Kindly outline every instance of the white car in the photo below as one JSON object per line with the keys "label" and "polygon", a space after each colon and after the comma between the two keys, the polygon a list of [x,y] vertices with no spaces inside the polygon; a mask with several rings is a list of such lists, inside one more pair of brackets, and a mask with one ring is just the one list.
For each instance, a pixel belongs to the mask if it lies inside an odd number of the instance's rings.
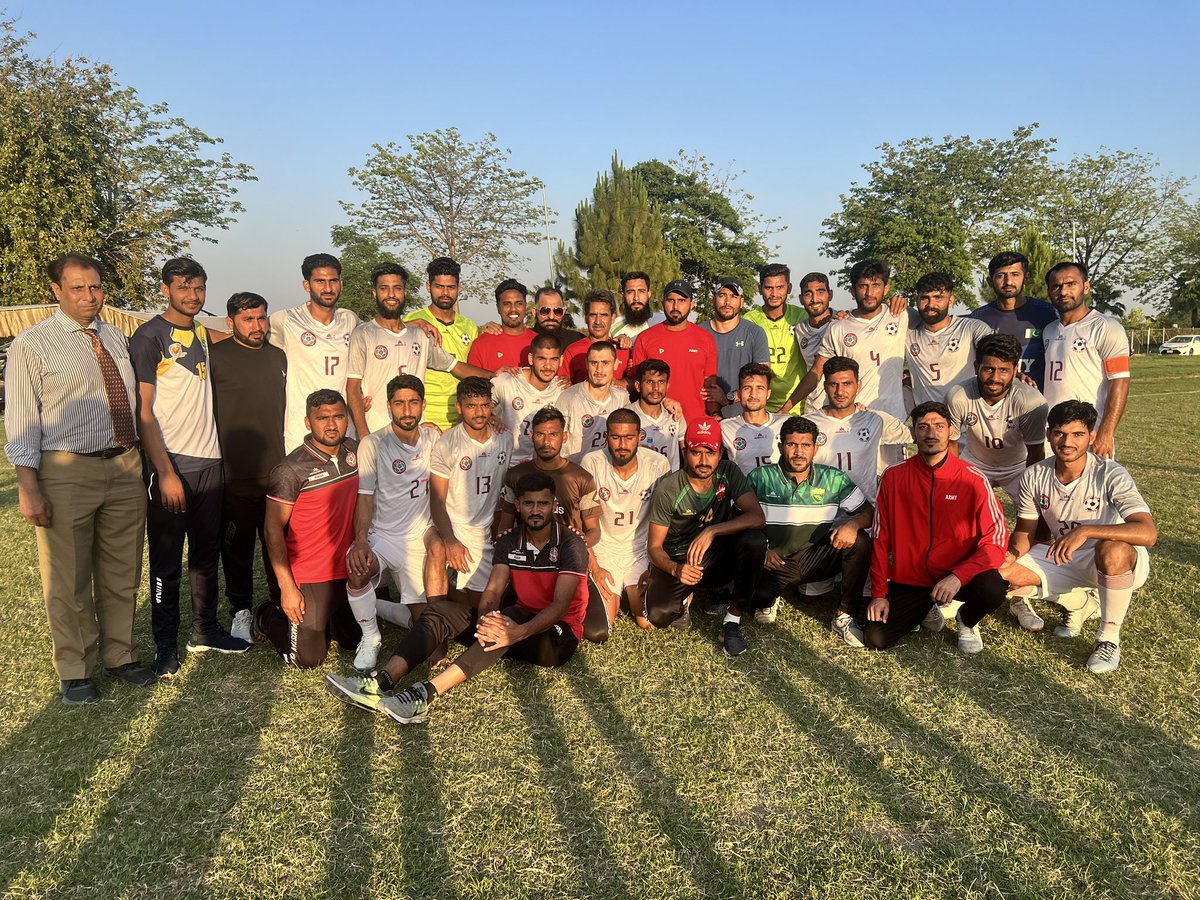
{"label": "white car", "polygon": [[1200,333],[1191,335],[1177,335],[1162,344],[1159,351],[1161,355],[1197,355],[1200,351]]}

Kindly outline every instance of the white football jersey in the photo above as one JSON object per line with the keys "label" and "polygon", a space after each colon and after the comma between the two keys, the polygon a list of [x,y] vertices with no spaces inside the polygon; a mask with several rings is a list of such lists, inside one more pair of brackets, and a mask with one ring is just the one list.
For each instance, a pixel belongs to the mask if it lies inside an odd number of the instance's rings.
{"label": "white football jersey", "polygon": [[606,448],[584,454],[581,465],[595,480],[597,487],[594,499],[600,508],[601,538],[594,549],[602,567],[609,556],[625,557],[631,552],[636,556],[645,555],[648,533],[650,501],[655,483],[670,472],[666,458],[660,454],[640,449],[637,455],[637,471],[627,480],[622,480],[615,471]]}
{"label": "white football jersey", "polygon": [[359,494],[374,494],[375,505],[371,529],[393,536],[422,536],[431,523],[429,508],[429,469],[433,447],[438,437],[431,428],[418,427],[418,441],[412,445],[402,442],[390,425],[368,435],[360,442],[358,454]]}
{"label": "white football jersey", "polygon": [[512,453],[511,437],[506,433],[502,435],[493,431],[484,443],[477,442],[466,433],[461,422],[440,436],[433,447],[430,473],[447,479],[449,483],[446,506],[448,515],[460,541],[464,540],[462,531],[490,536],[493,517],[501,494],[502,484]]}
{"label": "white football jersey", "polygon": [[747,474],[760,466],[779,461],[779,432],[789,416],[771,413],[768,422],[762,425],[754,425],[746,422],[743,416],[724,419],[720,422],[722,441],[727,457],[736,463],[743,473]]}
{"label": "white football jersey", "polygon": [[671,472],[678,470],[681,464],[680,453],[680,444],[686,431],[687,424],[683,417],[676,421],[668,410],[660,408],[660,415],[656,418],[643,410],[638,402],[632,402],[626,407],[638,413],[640,421],[640,446],[664,456]]}
{"label": "white football jersey", "polygon": [[347,378],[360,378],[363,396],[371,400],[366,416],[368,428],[373,432],[391,424],[386,387],[392,378],[400,374],[410,374],[424,382],[427,368],[449,372],[459,361],[444,349],[431,343],[427,334],[415,325],[402,325],[398,332],[390,331],[372,320],[358,325],[352,333],[348,353]]}
{"label": "white football jersey", "polygon": [[[835,320],[831,317],[819,326],[815,326],[807,319],[798,323],[793,330],[808,370],[812,369],[821,346],[824,337],[830,325]],[[819,409],[826,401],[823,380],[819,380],[817,386],[809,396],[804,399],[804,410]]]}
{"label": "white football jersey", "polygon": [[884,411],[902,421],[908,416],[904,401],[902,380],[909,327],[908,311],[894,317],[885,304],[872,319],[864,319],[853,315],[844,319],[835,319],[830,323],[820,346],[819,355],[826,359],[838,355],[854,359],[859,365],[860,388],[857,399],[860,404]]}
{"label": "white football jersey", "polygon": [[[288,360],[284,432],[285,450],[289,452],[299,446],[309,432],[304,424],[307,396],[320,389],[333,389],[345,396],[345,383],[347,375],[347,359],[351,335],[360,322],[357,315],[350,310],[337,308],[330,323],[326,325],[314,320],[306,304],[279,311],[270,316],[269,340],[284,351]],[[348,436],[355,437],[356,433],[351,422],[348,427]]]}
{"label": "white football jersey", "polygon": [[512,465],[533,459],[534,453],[531,432],[532,417],[541,409],[548,406],[555,406],[564,390],[556,378],[543,390],[539,390],[532,385],[524,374],[518,376],[506,373],[501,373],[492,378],[494,413],[506,426],[514,442]]}
{"label": "white football jersey", "polygon": [[914,403],[919,404],[929,401],[944,402],[951,387],[975,378],[974,366],[976,341],[994,332],[983,321],[966,317],[953,316],[946,327],[936,332],[930,332],[923,325],[909,330],[906,357],[911,378]]}
{"label": "white football jersey", "polygon": [[818,427],[817,446],[814,462],[834,467],[846,472],[872,503],[876,500],[880,476],[886,468],[904,461],[911,436],[907,427],[894,417],[882,411],[871,409],[858,411],[843,420],[827,415],[821,408],[804,414]]}
{"label": "white football jersey", "polygon": [[568,439],[564,442],[563,455],[578,463],[584,454],[604,447],[608,413],[628,405],[629,393],[622,388],[610,386],[607,397],[601,401],[595,400],[588,392],[589,385],[586,381],[575,385],[562,392],[556,405],[563,413],[567,421]]}
{"label": "white football jersey", "polygon": [[1048,405],[1037,389],[1015,379],[1008,394],[993,406],[980,396],[978,379],[973,377],[970,381],[954,386],[948,393],[946,403],[950,410],[952,425],[961,433],[960,455],[966,461],[974,465],[995,482],[1002,482],[1025,470],[1028,444],[1039,445],[1045,441]]}
{"label": "white football jersey", "polygon": [[[1018,518],[1032,520],[1040,516],[1047,524],[1053,537],[1061,537],[1080,525],[1100,525],[1123,524],[1132,514],[1150,511],[1128,471],[1113,460],[1101,458],[1089,452],[1083,473],[1073,482],[1065,485],[1059,482],[1055,474],[1055,459],[1051,457],[1038,462],[1028,468],[1022,478],[1017,507]],[[1097,540],[1089,539],[1082,547],[1093,548]]]}
{"label": "white football jersey", "polygon": [[1065,326],[1056,319],[1043,329],[1045,356],[1044,394],[1050,408],[1065,400],[1079,400],[1094,404],[1102,420],[1111,380],[1129,377],[1130,346],[1124,329],[1118,320],[1092,309],[1079,321]]}

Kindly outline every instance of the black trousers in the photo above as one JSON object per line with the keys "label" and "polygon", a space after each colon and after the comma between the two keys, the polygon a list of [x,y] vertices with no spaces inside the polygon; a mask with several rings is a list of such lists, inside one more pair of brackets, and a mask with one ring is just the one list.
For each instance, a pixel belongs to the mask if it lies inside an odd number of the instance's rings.
{"label": "black trousers", "polygon": [[587,582],[589,594],[583,625],[583,638],[591,643],[602,644],[606,642],[611,634],[611,624],[607,607],[597,585],[589,572],[587,576]]}
{"label": "black trousers", "polygon": [[[888,590],[889,606],[888,621],[884,623],[860,621],[864,634],[864,642],[868,648],[883,650],[890,646],[917,626],[934,605],[929,586],[914,586],[889,581]],[[1004,602],[1008,586],[997,570],[987,570],[963,585],[955,598],[964,603],[956,615],[959,623],[971,628]]]}
{"label": "black trousers", "polygon": [[841,550],[835,549],[827,538],[822,544],[809,545],[797,553],[785,558],[783,567],[777,570],[764,572],[760,580],[754,602],[756,608],[768,607],[789,588],[811,582],[824,580],[841,573],[842,581],[838,610],[858,616],[864,609],[862,591],[869,573],[872,548],[872,542],[868,532],[859,529],[854,546]]}
{"label": "black trousers", "polygon": [[298,584],[305,606],[303,621],[298,625],[292,623],[286,616],[278,602],[267,605],[260,614],[256,625],[268,638],[285,662],[301,668],[311,668],[324,664],[331,642],[336,641],[344,649],[355,650],[362,637],[362,632],[348,603],[345,579],[326,582]]}
{"label": "black trousers", "polygon": [[647,619],[657,628],[667,627],[684,613],[684,602],[689,594],[728,593],[730,604],[745,611],[754,607],[763,568],[767,546],[765,534],[759,530],[748,530],[729,535],[722,535],[714,540],[702,560],[703,575],[698,585],[686,585],[655,565],[651,565],[645,600]]}
{"label": "black trousers", "polygon": [[220,554],[225,582],[225,591],[232,613],[251,609],[253,604],[255,548],[256,540],[259,544],[269,599],[277,604],[280,599],[279,586],[269,558],[264,531],[267,484],[265,480],[225,481],[222,510]]}
{"label": "black trousers", "polygon": [[[486,650],[474,640],[476,610],[464,604],[449,600],[437,600],[429,603],[421,617],[417,620],[392,655],[404,659],[410,672],[423,663],[438,647],[452,638],[469,646],[455,661],[469,680],[505,658],[517,660],[544,667],[557,667],[566,663],[574,654],[578,641],[568,626],[561,621],[540,633],[502,649]],[[524,623],[533,619],[537,613],[517,606],[506,606],[499,611],[515,622]]]}
{"label": "black trousers", "polygon": [[218,570],[223,479],[222,463],[216,462],[195,472],[179,473],[184,486],[186,511],[174,514],[162,506],[158,475],[149,464],[145,466],[149,499],[147,513],[152,629],[158,653],[177,651],[181,617],[179,606],[183,549],[186,538],[188,553],[188,571],[192,602],[192,637],[207,637],[217,632]]}

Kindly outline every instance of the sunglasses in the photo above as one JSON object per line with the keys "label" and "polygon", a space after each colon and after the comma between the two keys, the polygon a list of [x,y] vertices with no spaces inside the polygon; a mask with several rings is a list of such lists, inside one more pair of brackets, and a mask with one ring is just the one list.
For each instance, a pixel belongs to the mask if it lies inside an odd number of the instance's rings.
{"label": "sunglasses", "polygon": [[565,310],[561,308],[541,307],[537,309],[538,315],[558,317],[563,317],[565,313]]}

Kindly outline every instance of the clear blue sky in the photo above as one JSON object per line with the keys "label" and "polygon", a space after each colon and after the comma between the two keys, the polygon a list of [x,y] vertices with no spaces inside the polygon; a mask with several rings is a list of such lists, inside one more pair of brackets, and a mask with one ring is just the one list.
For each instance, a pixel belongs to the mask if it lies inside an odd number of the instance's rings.
{"label": "clear blue sky", "polygon": [[[558,218],[555,235],[568,236],[572,214],[616,149],[627,164],[695,149],[718,163],[734,160],[759,211],[788,225],[775,240],[794,272],[833,267],[818,253],[820,224],[881,143],[925,135],[1007,136],[1016,125],[1037,121],[1066,156],[1104,146],[1151,151],[1176,175],[1200,175],[1196,105],[1200,73],[1193,38],[1200,29],[1200,3],[1025,3],[670,3],[540,4],[368,2],[263,4],[220,0],[201,4],[24,0],[7,6],[21,29],[38,33],[35,51],[57,57],[83,55],[113,65],[119,80],[215,136],[236,159],[252,164],[259,180],[240,191],[247,210],[216,246],[197,242],[192,251],[210,272],[210,296],[217,304],[235,290],[259,290],[277,309],[303,300],[298,263],[308,253],[330,248],[329,227],[344,220],[338,201],[357,199],[346,170],[365,161],[373,144],[454,125],[470,140],[492,131],[512,151],[511,164],[544,180]],[[521,274],[538,281],[547,274],[545,247],[533,246]],[[464,283],[465,294],[490,299],[490,288]]]}

